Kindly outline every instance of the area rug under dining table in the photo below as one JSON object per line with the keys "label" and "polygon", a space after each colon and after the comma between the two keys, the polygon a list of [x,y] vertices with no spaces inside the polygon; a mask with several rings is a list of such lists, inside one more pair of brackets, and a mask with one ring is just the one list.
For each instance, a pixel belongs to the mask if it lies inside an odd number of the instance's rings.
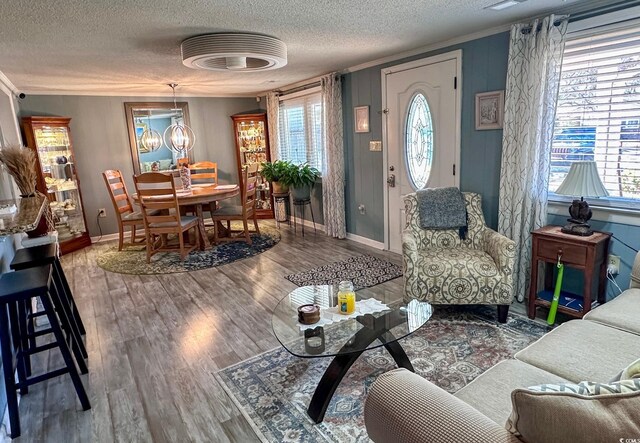
{"label": "area rug under dining table", "polygon": [[[215,375],[264,442],[368,442],[363,416],[363,407],[367,392],[378,375],[395,368],[395,362],[383,347],[365,352],[351,368],[336,391],[322,423],[315,425],[307,415],[306,409],[318,382],[332,358],[301,359],[293,356],[281,347],[221,370]],[[402,340],[402,345],[412,362],[416,373],[452,394],[469,383],[486,370],[503,360],[511,358],[518,351],[542,336],[548,329],[545,325],[534,322],[519,314],[511,314],[506,325],[495,322],[495,310],[487,306],[436,307],[432,318],[419,330]]]}
{"label": "area rug under dining table", "polygon": [[[162,252],[153,256],[150,263],[146,263],[146,250],[144,245],[126,246],[122,251],[118,251],[116,240],[112,246],[97,256],[97,265],[108,271],[118,273],[139,275],[164,274],[194,271],[222,265],[259,254],[273,247],[280,241],[281,237],[277,229],[267,224],[260,224],[260,234],[251,233],[252,245],[247,244],[243,241],[238,241],[214,245],[209,249],[202,251],[198,250],[192,251],[183,262],[177,252]],[[235,221],[231,223],[231,229],[238,230],[242,228],[242,222]],[[208,237],[213,237],[213,228],[207,228]]]}

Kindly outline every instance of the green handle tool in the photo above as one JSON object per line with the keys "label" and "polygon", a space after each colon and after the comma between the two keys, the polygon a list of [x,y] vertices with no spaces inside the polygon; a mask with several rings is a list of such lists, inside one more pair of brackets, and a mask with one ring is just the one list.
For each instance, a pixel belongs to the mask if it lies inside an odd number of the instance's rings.
{"label": "green handle tool", "polygon": [[555,322],[556,315],[559,303],[561,289],[563,277],[564,266],[560,260],[561,258],[561,254],[558,258],[557,269],[558,267],[558,273],[554,292],[547,320],[548,325],[553,325]]}

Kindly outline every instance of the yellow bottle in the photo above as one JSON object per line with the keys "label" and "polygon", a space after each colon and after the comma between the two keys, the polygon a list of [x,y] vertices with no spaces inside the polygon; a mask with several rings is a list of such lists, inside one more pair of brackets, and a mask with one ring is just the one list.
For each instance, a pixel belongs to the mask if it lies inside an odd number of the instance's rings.
{"label": "yellow bottle", "polygon": [[356,296],[354,291],[352,282],[348,281],[343,281],[339,283],[338,302],[338,310],[340,314],[348,315],[353,313],[355,310],[355,306]]}

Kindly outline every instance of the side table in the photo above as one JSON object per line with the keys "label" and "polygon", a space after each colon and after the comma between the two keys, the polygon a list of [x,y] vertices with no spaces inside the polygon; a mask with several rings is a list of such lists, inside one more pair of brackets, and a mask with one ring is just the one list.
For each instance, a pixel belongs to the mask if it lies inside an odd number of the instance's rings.
{"label": "side table", "polygon": [[[607,256],[611,234],[606,232],[596,232],[592,235],[585,237],[562,233],[560,226],[547,226],[532,232],[532,254],[528,312],[529,318],[535,318],[537,306],[550,307],[554,286],[553,271],[559,260],[567,267],[583,270],[584,278],[584,287],[582,296],[562,291],[558,311],[579,318],[583,317],[592,307],[593,294],[597,294],[597,303],[605,303]],[[538,291],[538,261],[546,262],[544,286],[543,291]]]}

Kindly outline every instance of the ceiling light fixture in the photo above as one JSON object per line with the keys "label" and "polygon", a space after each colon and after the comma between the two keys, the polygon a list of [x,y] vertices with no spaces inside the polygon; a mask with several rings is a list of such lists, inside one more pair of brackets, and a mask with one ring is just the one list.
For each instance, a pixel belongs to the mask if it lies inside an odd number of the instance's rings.
{"label": "ceiling light fixture", "polygon": [[[195,135],[192,129],[184,123],[184,116],[182,116],[171,125],[166,128],[163,135],[164,141],[167,147],[180,155],[185,156],[193,148],[195,141]],[[182,111],[177,106],[175,91],[175,88],[179,85],[176,83],[172,83],[167,85],[172,88],[173,94],[174,107],[173,111]]]}
{"label": "ceiling light fixture", "polygon": [[527,0],[505,0],[498,3],[485,7],[484,9],[489,9],[497,11],[503,10],[513,6],[515,6]]}
{"label": "ceiling light fixture", "polygon": [[241,33],[216,33],[202,35],[189,38],[183,41],[181,45],[183,64],[188,67],[195,69],[222,71],[258,71],[276,69],[283,67],[287,64],[287,49],[285,43],[274,37],[259,34]]}
{"label": "ceiling light fixture", "polygon": [[155,151],[161,147],[163,143],[163,139],[159,132],[151,128],[151,119],[150,121],[151,110],[148,111],[147,127],[141,135],[140,140],[141,145],[149,151],[151,152]]}

